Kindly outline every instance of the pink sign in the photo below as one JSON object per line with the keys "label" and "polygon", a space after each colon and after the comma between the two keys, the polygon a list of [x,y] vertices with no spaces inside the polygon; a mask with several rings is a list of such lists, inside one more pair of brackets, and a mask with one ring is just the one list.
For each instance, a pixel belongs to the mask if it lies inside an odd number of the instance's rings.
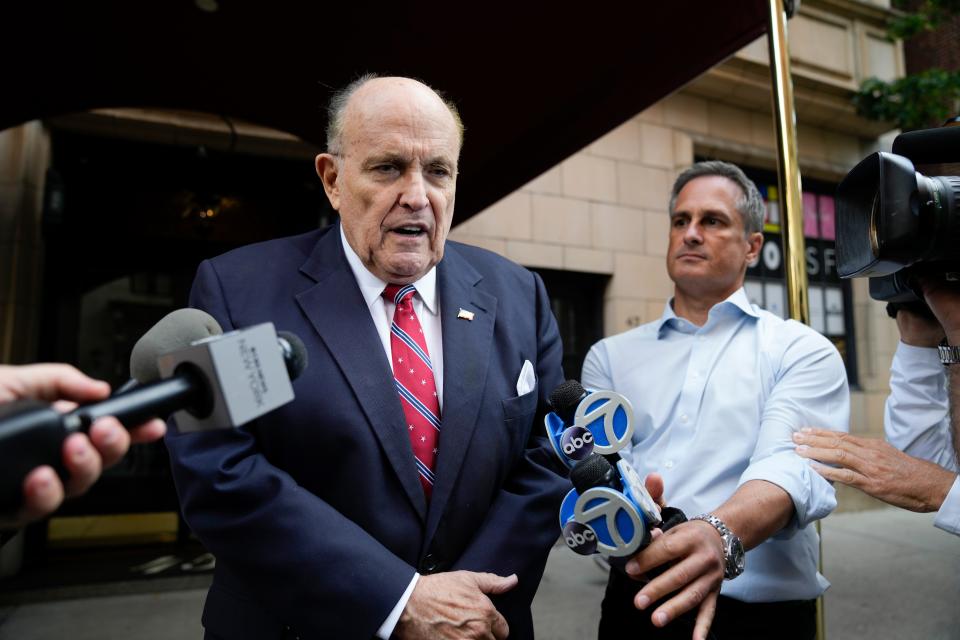
{"label": "pink sign", "polygon": [[823,238],[832,241],[836,239],[835,222],[835,202],[833,197],[828,195],[818,195],[820,219],[820,226]]}
{"label": "pink sign", "polygon": [[814,193],[803,192],[802,196],[804,236],[808,238],[819,238],[820,236],[817,221],[817,197]]}

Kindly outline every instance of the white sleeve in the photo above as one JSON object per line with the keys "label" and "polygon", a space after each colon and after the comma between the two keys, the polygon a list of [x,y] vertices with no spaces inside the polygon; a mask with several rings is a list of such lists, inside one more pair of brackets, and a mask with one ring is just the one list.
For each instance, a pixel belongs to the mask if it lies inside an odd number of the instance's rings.
{"label": "white sleeve", "polygon": [[420,576],[420,573],[415,573],[409,584],[396,605],[376,633],[376,637],[382,640],[389,640],[408,601]]}
{"label": "white sleeve", "polygon": [[949,409],[946,374],[935,348],[914,347],[900,342],[891,365],[890,393],[886,402],[884,416],[884,427],[886,438],[892,445],[910,455],[927,460],[954,471],[959,470],[953,451],[952,437],[949,422]]}
{"label": "white sleeve", "polygon": [[938,512],[934,521],[935,526],[943,530],[956,535],[960,535],[960,476],[958,476],[951,489]]}
{"label": "white sleeve", "polygon": [[780,487],[789,494],[794,504],[795,516],[788,527],[775,535],[779,538],[789,538],[812,521],[826,517],[837,505],[834,486],[811,468],[810,463],[796,454],[792,438],[794,432],[805,426],[814,425],[841,431],[849,430],[849,394],[843,362],[835,347],[819,334],[805,329],[796,333],[784,352],[781,369],[776,382],[764,405],[759,435],[749,465],[741,475],[738,486],[753,480],[764,480]]}
{"label": "white sleeve", "polygon": [[613,383],[605,341],[599,341],[590,349],[583,363],[581,375],[581,384],[586,388],[594,390],[606,390],[613,389]]}

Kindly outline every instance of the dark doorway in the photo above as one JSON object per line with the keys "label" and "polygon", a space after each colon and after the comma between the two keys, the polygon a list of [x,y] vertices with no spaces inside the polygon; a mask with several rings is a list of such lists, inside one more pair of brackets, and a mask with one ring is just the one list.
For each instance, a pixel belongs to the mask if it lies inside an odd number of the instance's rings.
{"label": "dark doorway", "polygon": [[542,277],[550,299],[552,310],[557,320],[563,346],[563,368],[566,379],[579,380],[583,362],[590,348],[603,337],[603,299],[609,276],[589,273],[546,269],[533,269]]}
{"label": "dark doorway", "polygon": [[[254,156],[193,145],[157,144],[54,131],[52,140],[53,162],[49,172],[43,229],[45,242],[44,287],[40,360],[74,362],[82,371],[118,386],[128,379],[129,354],[135,341],[167,312],[185,305],[198,262],[244,244],[307,231],[335,219],[307,154],[301,159]],[[164,511],[178,511],[163,443],[135,446],[119,465],[111,468],[86,496],[66,503],[60,515]]]}

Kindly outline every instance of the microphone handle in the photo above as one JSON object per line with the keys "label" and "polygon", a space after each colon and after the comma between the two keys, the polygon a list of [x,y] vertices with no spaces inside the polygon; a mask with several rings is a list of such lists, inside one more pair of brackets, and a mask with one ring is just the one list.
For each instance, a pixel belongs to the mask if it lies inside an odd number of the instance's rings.
{"label": "microphone handle", "polygon": [[0,514],[14,513],[23,503],[23,480],[30,471],[39,465],[51,465],[64,483],[70,475],[63,464],[62,443],[69,434],[79,431],[86,432],[97,418],[114,415],[127,429],[132,428],[153,417],[163,418],[180,409],[203,410],[209,395],[207,384],[200,375],[183,366],[173,377],[140,386],[100,402],[80,407],[67,414],[60,414],[48,404],[32,400],[21,400],[0,406]]}
{"label": "microphone handle", "polygon": [[95,420],[107,416],[116,417],[125,428],[131,429],[154,417],[164,418],[178,410],[195,407],[202,398],[205,386],[198,375],[184,367],[172,377],[136,387],[123,393],[114,395],[100,402],[80,407],[64,416],[64,425],[68,432],[79,430],[86,432]]}

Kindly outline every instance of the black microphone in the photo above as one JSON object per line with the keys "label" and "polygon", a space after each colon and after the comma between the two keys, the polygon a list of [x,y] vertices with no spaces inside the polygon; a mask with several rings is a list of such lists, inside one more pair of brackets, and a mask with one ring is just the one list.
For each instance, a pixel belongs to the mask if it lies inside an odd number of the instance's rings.
{"label": "black microphone", "polygon": [[589,456],[575,464],[570,473],[570,478],[577,492],[581,495],[591,488],[600,486],[607,487],[623,493],[623,483],[617,471],[605,456],[591,452]]}
{"label": "black microphone", "polygon": [[551,393],[549,397],[549,404],[566,425],[573,425],[575,413],[579,403],[588,395],[581,383],[575,380],[566,380],[557,386]]}
{"label": "black microphone", "polygon": [[51,464],[64,481],[69,476],[62,462],[61,447],[64,439],[73,432],[85,432],[99,417],[114,416],[128,429],[153,417],[165,418],[175,412],[180,431],[190,431],[239,426],[293,400],[291,380],[301,374],[307,364],[306,349],[298,337],[288,332],[275,333],[272,324],[267,323],[225,334],[213,318],[198,310],[182,309],[167,315],[135,344],[131,360],[131,369],[135,378],[146,382],[102,401],[82,406],[63,415],[47,404],[31,400],[19,401],[0,406],[0,512],[13,510],[22,502],[22,478],[40,464]]}

